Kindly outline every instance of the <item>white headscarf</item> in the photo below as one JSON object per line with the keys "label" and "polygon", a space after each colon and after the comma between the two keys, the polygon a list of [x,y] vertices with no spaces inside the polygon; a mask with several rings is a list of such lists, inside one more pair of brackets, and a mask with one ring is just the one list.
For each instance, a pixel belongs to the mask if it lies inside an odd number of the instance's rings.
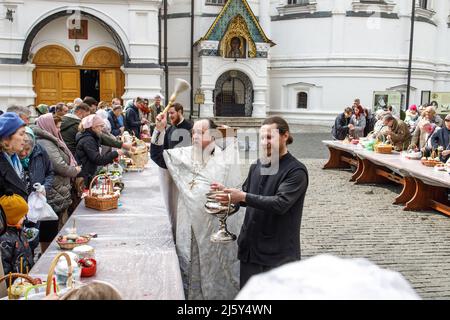
{"label": "white headscarf", "polygon": [[106,110],[100,109],[95,113],[99,116],[104,120],[105,124],[105,132],[106,130],[108,134],[109,133],[111,132],[111,125],[108,119],[108,112]]}

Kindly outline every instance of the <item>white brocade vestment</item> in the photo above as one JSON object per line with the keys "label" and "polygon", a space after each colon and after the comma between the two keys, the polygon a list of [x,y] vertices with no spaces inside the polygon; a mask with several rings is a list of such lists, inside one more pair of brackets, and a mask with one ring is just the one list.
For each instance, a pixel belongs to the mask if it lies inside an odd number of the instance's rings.
{"label": "white brocade vestment", "polygon": [[[228,187],[237,187],[241,179],[240,175],[239,158],[237,143],[232,143],[224,150],[216,146],[211,157],[202,164],[201,169],[193,164],[193,147],[176,148],[164,151],[164,158],[168,169],[179,191],[179,197],[177,217],[177,239],[176,243],[182,271],[184,275],[188,299],[233,299],[239,291],[239,262],[237,258],[237,242],[223,243],[214,243],[210,241],[210,236],[219,229],[219,219],[207,214],[204,207],[206,203],[206,195],[210,190],[211,182],[219,182]],[[243,209],[227,219],[228,230],[238,236],[244,217]]]}

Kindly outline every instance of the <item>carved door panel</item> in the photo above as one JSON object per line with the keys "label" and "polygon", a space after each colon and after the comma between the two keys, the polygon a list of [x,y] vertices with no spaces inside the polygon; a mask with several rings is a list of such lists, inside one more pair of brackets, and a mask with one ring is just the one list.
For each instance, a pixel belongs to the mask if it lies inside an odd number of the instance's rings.
{"label": "carved door panel", "polygon": [[59,80],[59,73],[57,69],[43,68],[37,68],[34,75],[35,79],[35,91],[37,96],[36,99],[36,105],[43,103],[49,105],[57,103],[59,98],[58,84]]}
{"label": "carved door panel", "polygon": [[80,96],[80,71],[77,69],[63,69],[59,71],[59,84],[60,102],[66,102],[64,103],[72,102],[76,98]]}
{"label": "carved door panel", "polygon": [[122,96],[123,91],[123,83],[121,74],[120,70],[114,69],[106,69],[100,71],[100,100],[103,101],[111,102],[113,98]]}

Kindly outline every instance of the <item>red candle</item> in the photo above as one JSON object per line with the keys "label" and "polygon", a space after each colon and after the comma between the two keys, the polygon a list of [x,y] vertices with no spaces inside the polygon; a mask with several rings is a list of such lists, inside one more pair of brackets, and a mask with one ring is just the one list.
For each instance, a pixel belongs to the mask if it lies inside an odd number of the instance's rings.
{"label": "red candle", "polygon": [[56,280],[54,276],[53,278],[53,284],[54,292],[56,295]]}

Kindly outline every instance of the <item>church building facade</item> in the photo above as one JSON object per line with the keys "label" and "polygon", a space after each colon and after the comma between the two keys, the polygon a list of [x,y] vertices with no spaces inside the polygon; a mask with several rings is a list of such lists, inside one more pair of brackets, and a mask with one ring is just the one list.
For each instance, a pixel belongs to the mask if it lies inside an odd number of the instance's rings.
{"label": "church building facade", "polygon": [[[244,117],[263,118],[270,115],[282,115],[292,123],[327,124],[356,98],[360,98],[363,106],[370,108],[375,104],[375,92],[393,92],[399,95],[396,108],[405,107],[411,20],[411,1],[390,0],[378,1],[348,0],[195,0],[192,14],[191,0],[167,0],[168,14],[164,15],[162,0],[138,0],[128,1],[108,0],[84,1],[55,0],[1,0],[0,5],[0,106],[3,110],[8,104],[51,104],[89,95],[108,102],[115,96],[127,101],[138,96],[151,98],[157,93],[169,95],[176,77],[190,81],[192,71],[194,92],[201,93],[204,98],[199,107],[201,117]],[[450,39],[450,0],[416,0],[416,9],[410,102],[418,104],[430,99],[430,92],[450,92],[450,55],[447,47]],[[188,114],[192,103],[190,94],[183,94],[180,99]],[[165,92],[165,75],[168,74],[169,92]],[[167,23],[167,43],[165,43],[164,19]],[[167,69],[163,62],[167,47]]]}

